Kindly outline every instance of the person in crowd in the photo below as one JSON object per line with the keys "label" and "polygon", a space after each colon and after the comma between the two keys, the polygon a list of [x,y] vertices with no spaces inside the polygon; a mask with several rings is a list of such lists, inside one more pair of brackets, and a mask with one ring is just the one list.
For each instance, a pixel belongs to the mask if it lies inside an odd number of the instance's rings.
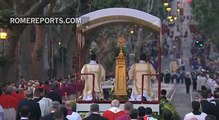
{"label": "person in crowd", "polygon": [[46,93],[49,93],[51,88],[50,89],[49,81],[47,79],[43,85],[42,84],[44,91],[45,89]]}
{"label": "person in crowd", "polygon": [[146,114],[146,108],[142,106],[138,107],[139,116],[138,117],[139,120],[144,120],[144,118]]}
{"label": "person in crowd", "polygon": [[68,100],[68,101],[65,102],[65,107],[66,107],[68,111],[67,115],[67,119],[72,120],[82,120],[82,119],[79,113],[76,112],[76,106],[75,105],[71,103],[72,102]]}
{"label": "person in crowd", "polygon": [[[4,110],[0,104],[0,120],[4,120]],[[0,95],[1,97],[1,93]]]}
{"label": "person in crowd", "polygon": [[[53,101],[51,106],[50,113],[50,114],[43,117],[42,118],[41,120],[54,120],[54,113],[57,111],[59,111],[61,106],[59,102],[57,101]],[[64,114],[60,111],[62,114],[62,115]]]}
{"label": "person in crowd", "polygon": [[61,105],[62,103],[62,97],[55,91],[56,89],[56,85],[54,84],[52,84],[50,88],[51,88],[49,93],[48,93],[46,97],[51,99],[53,101],[58,101]]}
{"label": "person in crowd", "polygon": [[211,103],[207,100],[208,96],[208,94],[207,90],[204,90],[204,92],[203,90],[201,94],[202,98],[200,102],[202,110],[202,111],[208,115],[215,115],[215,112],[216,108],[215,104]]}
{"label": "person in crowd", "polygon": [[28,106],[30,109],[30,114],[29,119],[32,120],[39,120],[41,116],[41,112],[40,107],[38,103],[36,101],[32,100],[33,94],[32,96],[32,91],[25,91],[25,99],[20,102],[18,106],[16,118],[16,120],[20,120],[21,117],[19,113],[20,113],[22,106]]}
{"label": "person in crowd", "polygon": [[49,120],[65,120],[64,117],[63,112],[60,110],[56,110],[54,113],[54,117],[50,119],[46,119]]}
{"label": "person in crowd", "polygon": [[170,83],[171,75],[168,69],[165,70],[164,81],[166,83]]}
{"label": "person in crowd", "polygon": [[163,120],[173,120],[173,115],[171,111],[169,110],[164,110],[162,114]]}
{"label": "person in crowd", "polygon": [[197,76],[195,72],[192,72],[191,76],[192,74],[192,82],[193,88],[193,92],[196,92],[197,90]]}
{"label": "person in crowd", "polygon": [[167,99],[166,95],[167,93],[166,89],[162,89],[161,91],[161,95],[160,99],[164,100],[168,100]]}
{"label": "person in crowd", "polygon": [[[156,72],[152,64],[150,62],[149,64],[149,59],[145,54],[141,54],[139,63],[133,64],[130,69],[128,73],[130,79],[134,81],[134,85],[132,89],[132,94],[131,92],[130,100],[135,101],[135,100],[139,101],[142,100],[142,97],[146,98],[147,101],[151,101],[153,97],[153,82],[156,78],[156,77],[152,75],[153,76],[145,76],[144,82],[143,84],[142,81],[142,74],[156,74]],[[144,85],[143,97],[142,95],[142,84]]]}
{"label": "person in crowd", "polygon": [[138,116],[139,114],[137,109],[133,108],[132,110],[131,108],[129,115],[131,120],[137,120],[138,118]]}
{"label": "person in crowd", "polygon": [[67,110],[67,115],[71,115],[73,111],[72,108],[72,104],[70,100],[65,101],[65,104],[64,104]]}
{"label": "person in crowd", "polygon": [[126,114],[120,116],[115,119],[116,120],[129,120],[130,119],[129,114],[130,110],[133,109],[133,104],[130,102],[126,102],[124,105],[124,110]]}
{"label": "person in crowd", "polygon": [[213,115],[207,115],[205,118],[205,120],[217,120],[215,116]]}
{"label": "person in crowd", "polygon": [[29,119],[30,113],[30,108],[27,106],[25,105],[21,107],[20,113],[19,113],[21,117],[20,120],[30,120],[32,119]]}
{"label": "person in crowd", "polygon": [[219,90],[215,90],[214,93],[214,100],[211,100],[211,102],[214,102],[216,106],[216,108],[215,112],[217,120],[219,120]]}
{"label": "person in crowd", "polygon": [[191,80],[189,73],[187,73],[185,78],[186,92],[188,94],[190,90]]}
{"label": "person in crowd", "polygon": [[[101,99],[105,98],[103,96],[103,91],[102,87],[101,82],[105,80],[105,70],[102,65],[97,63],[96,60],[96,55],[94,54],[93,53],[90,57],[90,62],[89,64],[85,64],[82,69],[81,72],[82,73],[94,73],[95,75],[95,80],[94,85],[96,86],[91,86],[93,85],[93,77],[89,75],[90,76],[84,75],[83,76],[82,74],[81,79],[85,81],[85,86],[83,92],[83,96],[82,100],[88,100],[97,99]],[[92,91],[93,93],[92,88],[94,87],[95,97],[94,99],[92,93]]]}
{"label": "person in crowd", "polygon": [[49,114],[50,113],[51,103],[52,105],[52,100],[43,96],[45,96],[45,90],[42,88],[38,88],[40,91],[40,98],[41,98],[39,102],[38,102],[40,106],[41,111],[41,115],[42,117]]}
{"label": "person in crowd", "polygon": [[99,114],[99,105],[97,104],[92,104],[90,107],[90,112],[91,114],[86,118],[83,120],[108,120],[108,119],[103,117],[100,115]]}
{"label": "person in crowd", "polygon": [[197,101],[192,101],[192,107],[193,111],[185,115],[184,120],[191,120],[193,117],[193,119],[196,118],[198,120],[205,120],[205,118],[207,115],[208,114],[199,111],[200,107],[200,103]]}
{"label": "person in crowd", "polygon": [[67,109],[65,106],[61,106],[60,110],[63,114],[64,117],[63,120],[69,120],[67,117],[68,110]]}
{"label": "person in crowd", "polygon": [[40,97],[41,92],[40,89],[36,89],[34,92],[33,99],[34,101],[39,102],[41,99],[41,95]]}
{"label": "person in crowd", "polygon": [[[13,119],[14,120],[16,117],[16,111],[18,104],[18,100],[11,94],[13,90],[13,87],[11,86],[7,86],[5,92],[5,94],[0,96],[0,104],[4,110],[4,119],[7,120]],[[10,100],[11,102],[8,101]]]}
{"label": "person in crowd", "polygon": [[146,115],[145,114],[144,119],[149,120],[158,120],[154,118],[153,118],[152,114],[153,116],[153,112],[151,108],[150,107],[146,107],[146,113],[145,111]]}
{"label": "person in crowd", "polygon": [[202,91],[202,87],[206,85],[207,81],[207,77],[203,74],[205,73],[201,73],[197,78],[197,88],[198,92],[201,92]]}
{"label": "person in crowd", "polygon": [[[207,89],[206,91],[208,94],[207,101],[210,102],[215,99],[214,98],[214,97],[212,93],[211,89]],[[214,104],[216,103],[211,102]]]}
{"label": "person in crowd", "polygon": [[109,120],[114,120],[118,117],[123,115],[126,114],[125,111],[124,111],[119,108],[120,104],[119,100],[115,99],[111,101],[111,108],[105,111],[104,111],[102,116],[108,119]]}

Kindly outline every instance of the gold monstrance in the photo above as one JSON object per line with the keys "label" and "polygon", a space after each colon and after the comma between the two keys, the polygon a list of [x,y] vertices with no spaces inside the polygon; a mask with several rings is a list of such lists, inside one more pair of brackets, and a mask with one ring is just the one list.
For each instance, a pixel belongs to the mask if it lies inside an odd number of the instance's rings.
{"label": "gold monstrance", "polygon": [[117,58],[116,56],[116,65],[115,80],[115,89],[114,94],[117,99],[125,98],[129,97],[127,95],[127,89],[126,74],[126,58],[123,52],[123,48],[125,41],[124,37],[119,37],[118,40],[118,44],[120,47],[120,52],[118,56]]}

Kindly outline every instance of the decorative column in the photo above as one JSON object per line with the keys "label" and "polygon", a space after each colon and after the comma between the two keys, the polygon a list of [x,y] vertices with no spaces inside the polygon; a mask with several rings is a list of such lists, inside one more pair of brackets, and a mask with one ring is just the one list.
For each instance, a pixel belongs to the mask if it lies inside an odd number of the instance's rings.
{"label": "decorative column", "polygon": [[114,97],[116,97],[116,98],[121,100],[122,99],[126,99],[128,98],[127,91],[127,87],[126,72],[126,58],[123,52],[123,48],[125,41],[126,40],[122,37],[121,37],[118,39],[118,43],[120,47],[120,52],[118,56],[117,58],[116,56],[116,67],[115,71],[116,69],[115,76],[115,86]]}

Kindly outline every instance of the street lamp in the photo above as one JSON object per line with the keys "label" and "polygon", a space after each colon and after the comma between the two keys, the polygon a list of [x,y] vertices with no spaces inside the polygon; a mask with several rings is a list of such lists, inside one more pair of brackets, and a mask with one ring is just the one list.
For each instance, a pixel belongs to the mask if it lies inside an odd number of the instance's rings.
{"label": "street lamp", "polygon": [[165,7],[169,6],[169,3],[165,2],[164,5]]}
{"label": "street lamp", "polygon": [[7,33],[5,32],[0,32],[0,39],[2,40],[6,40],[7,38]]}
{"label": "street lamp", "polygon": [[168,16],[169,21],[171,18],[172,20],[172,16]]}
{"label": "street lamp", "polygon": [[4,28],[0,28],[0,39],[2,42],[2,54],[4,54],[4,40],[6,40],[8,36],[7,32],[5,32]]}
{"label": "street lamp", "polygon": [[177,19],[176,15],[174,18],[175,22]]}
{"label": "street lamp", "polygon": [[64,49],[61,45],[61,42],[59,42],[58,45],[60,46],[61,52],[61,58],[62,56],[61,61],[61,66],[62,78],[64,78]]}
{"label": "street lamp", "polygon": [[169,12],[170,10],[171,12],[171,8],[169,7],[165,9]]}

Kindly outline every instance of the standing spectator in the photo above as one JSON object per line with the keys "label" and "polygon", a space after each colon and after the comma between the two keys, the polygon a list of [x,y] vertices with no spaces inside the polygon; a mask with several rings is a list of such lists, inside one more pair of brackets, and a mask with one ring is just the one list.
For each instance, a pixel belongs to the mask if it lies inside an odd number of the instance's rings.
{"label": "standing spectator", "polygon": [[26,91],[25,94],[26,99],[23,100],[19,103],[17,111],[16,120],[20,120],[21,117],[19,113],[20,113],[22,106],[28,106],[30,109],[30,114],[29,119],[32,120],[39,120],[41,116],[41,111],[39,105],[36,101],[32,100],[32,98],[33,96],[31,91]]}
{"label": "standing spectator", "polygon": [[193,101],[192,103],[192,107],[193,111],[185,115],[184,120],[190,120],[196,118],[198,120],[205,120],[205,118],[207,115],[208,114],[199,111],[200,107],[200,103],[197,101]]}
{"label": "standing spectator", "polygon": [[216,106],[212,103],[211,103],[207,100],[208,96],[208,94],[207,90],[203,90],[205,91],[202,91],[201,96],[202,96],[202,100],[200,102],[202,110],[202,111],[208,115],[215,115]]}
{"label": "standing spectator", "polygon": [[173,115],[171,111],[169,110],[164,110],[162,115],[163,119],[164,120],[173,120]]}
{"label": "standing spectator", "polygon": [[170,72],[166,69],[164,77],[164,82],[166,83],[170,83],[171,76]]}
{"label": "standing spectator", "polygon": [[153,118],[152,114],[153,115],[152,109],[149,107],[147,107],[146,110],[146,117],[145,115],[144,119],[149,120],[158,120],[154,118]]}
{"label": "standing spectator", "polygon": [[4,110],[4,120],[14,120],[16,117],[16,110],[18,105],[18,101],[14,96],[13,97],[11,93],[13,89],[11,86],[8,86],[5,91],[5,94],[3,95],[1,95],[0,100],[0,104]]}
{"label": "standing spectator", "polygon": [[28,106],[24,105],[23,107],[22,105],[19,115],[20,113],[21,119],[19,120],[29,120],[30,112],[30,108]]}
{"label": "standing spectator", "polygon": [[67,118],[67,114],[68,112],[67,108],[66,108],[63,106],[61,106],[60,110],[63,114],[64,117],[63,120],[70,120],[68,119]]}
{"label": "standing spectator", "polygon": [[114,120],[118,117],[123,115],[127,113],[119,108],[120,103],[119,100],[115,99],[113,100],[112,100],[111,104],[111,108],[105,111],[104,111],[102,116],[110,120]]}
{"label": "standing spectator", "polygon": [[219,90],[215,90],[214,93],[214,100],[211,101],[215,102],[216,106],[216,111],[215,112],[217,120],[219,120]]}
{"label": "standing spectator", "polygon": [[0,120],[4,120],[4,110],[0,104]]}
{"label": "standing spectator", "polygon": [[139,115],[138,119],[140,120],[144,120],[144,116],[146,115],[146,111],[145,107],[141,106],[138,108]]}
{"label": "standing spectator", "polygon": [[[59,111],[61,106],[59,102],[57,101],[53,101],[52,104],[50,111],[50,114],[43,117],[42,118],[41,120],[54,120],[54,116],[55,118],[54,113],[57,111]],[[63,115],[63,114],[61,111],[62,115]]]}
{"label": "standing spectator", "polygon": [[130,110],[133,109],[133,104],[130,102],[126,102],[124,105],[124,110],[126,114],[120,116],[115,119],[116,120],[129,120],[130,119],[129,114]]}
{"label": "standing spectator", "polygon": [[131,119],[132,120],[137,120],[138,118],[138,114],[139,114],[137,109],[131,109],[129,114]]}
{"label": "standing spectator", "polygon": [[205,73],[203,73],[197,77],[197,88],[198,92],[201,92],[202,88],[206,85],[207,81],[207,77],[203,74]]}
{"label": "standing spectator", "polygon": [[187,73],[185,78],[186,92],[188,94],[190,90],[191,80],[190,75],[189,77],[189,73]]}
{"label": "standing spectator", "polygon": [[86,118],[83,120],[108,120],[108,119],[103,117],[100,115],[99,114],[99,105],[97,104],[93,104],[90,106],[90,110],[91,114]]}
{"label": "standing spectator", "polygon": [[213,115],[207,115],[205,118],[205,120],[216,120],[216,117]]}
{"label": "standing spectator", "polygon": [[49,98],[53,101],[58,101],[61,105],[62,103],[62,97],[54,90],[56,90],[56,86],[57,85],[53,84],[52,83],[50,91],[47,95],[47,98]]}
{"label": "standing spectator", "polygon": [[197,90],[197,77],[196,73],[191,72],[193,73],[191,74],[192,76],[192,82],[193,88],[193,92],[196,92]]}
{"label": "standing spectator", "polygon": [[[82,120],[82,119],[79,113],[76,112],[76,106],[71,103],[71,101],[66,101],[65,104],[65,106],[67,109],[68,110],[67,117],[69,120]],[[71,105],[71,110],[70,108]]]}
{"label": "standing spectator", "polygon": [[49,120],[65,120],[64,117],[63,113],[61,112],[63,111],[58,110],[54,112],[54,117],[50,119],[46,119]]}
{"label": "standing spectator", "polygon": [[42,117],[49,114],[50,113],[51,103],[52,105],[52,100],[43,96],[45,96],[45,90],[42,88],[38,88],[40,91],[40,98],[41,98],[39,102],[38,102],[40,106],[41,111],[41,115]]}
{"label": "standing spectator", "polygon": [[67,108],[67,115],[71,115],[73,111],[72,109],[72,105],[70,100],[65,101],[65,105],[64,103],[66,110]]}

